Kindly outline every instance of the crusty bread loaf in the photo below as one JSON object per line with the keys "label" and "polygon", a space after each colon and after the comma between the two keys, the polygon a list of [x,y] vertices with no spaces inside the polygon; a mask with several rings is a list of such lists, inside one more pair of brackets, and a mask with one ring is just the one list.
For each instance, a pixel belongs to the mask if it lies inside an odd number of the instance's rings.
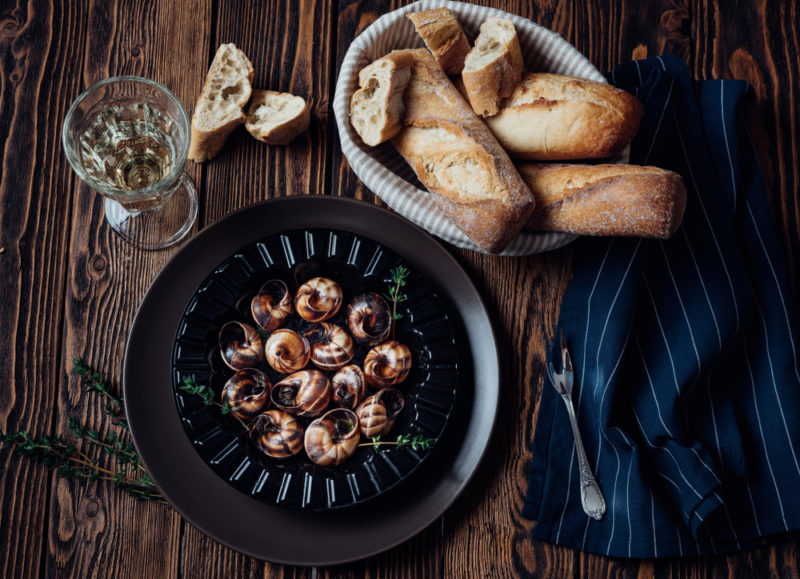
{"label": "crusty bread loaf", "polygon": [[367,145],[375,146],[397,135],[401,129],[404,110],[403,93],[411,75],[410,67],[414,60],[413,52],[409,50],[396,50],[368,65],[359,72],[359,89],[352,94],[350,106],[350,122],[355,130]]}
{"label": "crusty bread loaf", "polygon": [[218,48],[206,78],[205,84],[194,110],[192,121],[190,146],[188,158],[196,162],[202,162],[215,156],[222,147],[227,137],[234,128],[244,122],[245,116],[242,110],[251,97],[251,84],[254,72],[253,66],[247,56],[233,44],[223,44]]}
{"label": "crusty bread loaf", "polygon": [[566,160],[604,158],[619,153],[636,134],[643,112],[643,107],[639,100],[631,94],[607,84],[574,77],[545,73],[527,73],[508,99],[504,102],[498,114],[485,120],[488,126],[512,158],[536,160]]}
{"label": "crusty bread loaf", "polygon": [[417,31],[443,70],[448,74],[460,74],[464,66],[465,58],[471,47],[467,38],[456,17],[449,9],[445,7],[410,13],[406,15],[413,23]]}
{"label": "crusty bread loaf", "polygon": [[310,110],[305,100],[301,97],[290,94],[266,90],[254,90],[251,102],[248,108],[245,125],[246,129],[257,139],[268,144],[279,145],[286,145],[308,128],[310,121]]}
{"label": "crusty bread loaf", "polygon": [[491,116],[498,113],[500,102],[511,94],[520,82],[523,68],[523,61],[517,33],[511,20],[497,17],[491,17],[482,23],[475,45],[466,57],[462,74],[462,78],[471,107],[480,116]]}
{"label": "crusty bread loaf", "polygon": [[633,236],[665,239],[670,237],[680,225],[686,204],[686,191],[680,174],[654,167],[619,164],[585,165],[534,163],[521,163],[516,166],[536,199],[536,208],[525,227],[530,229],[565,232],[591,236]]}
{"label": "crusty bread loaf", "polygon": [[412,69],[412,75],[404,95],[405,106],[404,129],[391,141],[413,169],[422,183],[429,189],[444,212],[476,245],[488,252],[499,253],[518,233],[534,206],[534,199],[505,152],[483,123],[475,114],[427,50],[419,49],[414,51],[415,60]]}

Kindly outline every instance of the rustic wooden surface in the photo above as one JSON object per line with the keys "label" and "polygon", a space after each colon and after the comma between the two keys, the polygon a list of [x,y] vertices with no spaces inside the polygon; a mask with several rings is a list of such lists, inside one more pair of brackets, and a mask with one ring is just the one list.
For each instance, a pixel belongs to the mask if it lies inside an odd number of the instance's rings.
{"label": "rustic wooden surface", "polygon": [[[137,306],[152,279],[176,250],[147,253],[123,245],[105,225],[101,199],[73,176],[60,147],[60,130],[67,108],[83,88],[109,75],[138,74],[168,85],[190,110],[217,45],[234,41],[255,63],[254,86],[294,92],[308,97],[314,116],[309,132],[286,148],[265,146],[238,130],[215,161],[187,168],[200,192],[199,230],[237,209],[271,197],[326,193],[380,202],[358,181],[341,155],[331,105],[338,66],[351,39],[381,14],[405,2],[279,0],[242,3],[235,0],[86,0],[73,2],[8,0],[0,3],[0,344],[0,430],[65,434],[68,415],[104,431],[109,425],[94,397],[82,391],[69,372],[72,358],[84,358],[119,387],[125,341]],[[238,577],[242,576],[353,577],[613,577],[798,577],[798,539],[729,556],[679,560],[633,561],[594,556],[529,540],[530,522],[519,517],[541,384],[545,349],[570,272],[571,250],[567,248],[544,255],[515,259],[489,257],[451,249],[480,290],[496,326],[503,370],[500,418],[486,458],[469,487],[441,519],[404,544],[367,560],[332,568],[283,567],[246,557],[214,542],[164,506],[134,501],[101,482],[82,487],[58,478],[5,450],[0,451],[0,577],[64,576],[85,577]],[[759,103],[752,116],[779,234],[787,256],[796,296],[800,282],[800,114],[800,76],[797,2],[696,0],[629,2],[620,0],[485,1],[555,29],[604,71],[627,59],[671,52],[685,58],[696,78],[742,78],[752,83]]]}

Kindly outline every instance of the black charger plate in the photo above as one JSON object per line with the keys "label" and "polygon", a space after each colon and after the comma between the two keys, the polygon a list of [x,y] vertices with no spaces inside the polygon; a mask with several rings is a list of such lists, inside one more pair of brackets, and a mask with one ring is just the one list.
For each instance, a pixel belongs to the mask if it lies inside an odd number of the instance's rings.
{"label": "black charger plate", "polygon": [[[348,507],[375,498],[402,482],[436,451],[436,445],[448,421],[459,388],[470,388],[471,373],[458,370],[470,366],[465,342],[451,325],[446,305],[430,281],[420,276],[392,250],[363,236],[332,229],[302,229],[275,234],[240,249],[214,268],[190,299],[179,324],[173,352],[173,389],[181,420],[194,448],[214,471],[238,490],[271,504],[296,509],[321,510]],[[404,395],[405,405],[390,433],[382,438],[391,442],[397,435],[422,436],[432,442],[431,449],[385,446],[378,452],[369,447],[360,447],[350,459],[338,467],[321,467],[310,461],[304,452],[284,460],[273,459],[260,452],[240,423],[214,406],[204,405],[201,398],[181,390],[184,378],[191,376],[212,389],[219,401],[224,384],[234,372],[221,359],[218,336],[221,325],[232,320],[254,325],[250,310],[250,301],[264,282],[279,278],[292,292],[309,278],[321,276],[336,280],[343,289],[343,305],[366,291],[386,295],[392,283],[392,270],[401,266],[410,270],[402,291],[404,298],[398,305],[395,338],[410,347],[413,363],[409,376],[397,387]],[[294,315],[286,326],[303,334],[311,325]],[[258,366],[274,384],[286,377],[263,363]],[[345,305],[329,322],[347,329]],[[352,363],[362,366],[368,347],[357,346]],[[311,421],[300,418],[305,426]]]}
{"label": "black charger plate", "polygon": [[[164,497],[192,524],[222,543],[247,554],[278,563],[301,565],[330,565],[368,557],[405,541],[439,517],[466,487],[487,448],[495,420],[499,395],[499,370],[495,340],[485,307],[465,272],[437,241],[415,226],[389,212],[363,202],[330,197],[310,196],[278,199],[237,212],[201,232],[188,242],[156,277],[140,306],[129,335],[123,374],[123,390],[132,437],[143,462]],[[391,249],[424,279],[429,280],[441,293],[455,335],[462,337],[467,365],[459,370],[472,378],[459,381],[458,394],[446,428],[435,446],[435,460],[428,460],[392,490],[364,504],[357,504],[344,510],[296,511],[271,505],[237,490],[211,469],[187,437],[174,400],[172,357],[174,343],[187,303],[215,267],[245,246],[276,234],[303,229],[333,229],[364,237]]]}

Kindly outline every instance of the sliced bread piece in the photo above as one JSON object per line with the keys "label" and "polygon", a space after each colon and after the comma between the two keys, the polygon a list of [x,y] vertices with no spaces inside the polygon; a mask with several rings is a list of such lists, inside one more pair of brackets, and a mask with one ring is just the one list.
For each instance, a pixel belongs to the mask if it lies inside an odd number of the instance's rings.
{"label": "sliced bread piece", "polygon": [[468,40],[456,17],[449,9],[445,7],[410,13],[406,15],[413,23],[416,30],[443,70],[448,74],[452,75],[461,74],[465,59],[471,48]]}
{"label": "sliced bread piece", "polygon": [[269,144],[278,145],[286,145],[297,136],[308,128],[310,121],[310,110],[305,100],[301,97],[290,94],[266,90],[255,90],[247,112],[245,127],[256,139]]}
{"label": "sliced bread piece", "polygon": [[359,89],[352,94],[350,108],[350,122],[366,145],[375,146],[397,135],[402,127],[402,119],[404,111],[403,94],[411,74],[410,68],[414,61],[413,51],[409,50],[397,50],[373,62],[359,72]]}
{"label": "sliced bread piece", "polygon": [[218,49],[209,70],[203,90],[193,112],[190,147],[188,158],[196,162],[202,162],[215,156],[222,147],[227,137],[234,128],[243,122],[245,118],[242,109],[250,98],[254,69],[246,55],[233,44],[223,44]]}
{"label": "sliced bread piece", "polygon": [[471,105],[476,114],[484,117],[495,115],[499,109],[500,102],[512,93],[520,81],[523,68],[523,61],[517,33],[511,20],[492,16],[482,24],[475,45],[466,58],[462,74],[462,79]]}

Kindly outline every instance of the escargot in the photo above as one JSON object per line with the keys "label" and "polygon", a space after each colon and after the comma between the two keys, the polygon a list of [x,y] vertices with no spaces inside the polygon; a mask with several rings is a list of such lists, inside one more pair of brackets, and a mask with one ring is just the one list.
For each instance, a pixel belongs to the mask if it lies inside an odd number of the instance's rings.
{"label": "escargot", "polygon": [[354,454],[358,447],[360,436],[357,417],[351,410],[343,408],[335,408],[313,421],[306,430],[304,440],[305,451],[312,461],[322,466],[338,466]]}
{"label": "escargot", "polygon": [[226,365],[235,370],[258,366],[264,359],[264,346],[263,341],[259,334],[250,324],[234,321],[229,321],[222,326],[219,332],[219,342],[222,359]]}
{"label": "escargot", "polygon": [[303,427],[295,417],[286,412],[272,409],[258,415],[255,420],[251,432],[251,436],[259,449],[270,457],[284,459],[297,454],[303,447]]}
{"label": "escargot", "polygon": [[246,368],[237,372],[227,380],[222,391],[222,401],[229,406],[232,414],[244,419],[249,419],[260,413],[269,403],[269,397],[271,386],[269,379],[260,370],[253,368]]}
{"label": "escargot", "polygon": [[364,361],[363,368],[368,384],[376,388],[381,388],[398,384],[405,380],[409,373],[412,366],[411,353],[408,347],[398,341],[390,340],[371,349],[367,354]]}
{"label": "escargot", "polygon": [[318,367],[323,370],[335,370],[345,365],[353,358],[354,352],[353,340],[345,330],[334,324],[322,322],[313,325],[305,334],[311,346],[310,360]]}
{"label": "escargot", "polygon": [[404,397],[399,390],[392,388],[384,388],[364,400],[356,410],[361,433],[366,437],[372,437],[384,434],[390,430],[404,406]]}
{"label": "escargot", "polygon": [[318,370],[304,370],[291,375],[274,385],[271,394],[271,400],[275,406],[285,411],[298,416],[319,416],[327,407],[331,398],[331,389],[330,382],[327,376]]}
{"label": "escargot", "polygon": [[331,379],[332,394],[333,402],[336,406],[347,408],[354,410],[360,403],[363,399],[366,393],[366,379],[363,372],[360,367],[355,364],[351,364],[341,368],[335,373]]}
{"label": "escargot", "polygon": [[263,285],[251,301],[251,313],[256,323],[267,332],[271,332],[283,326],[293,313],[293,300],[286,284],[280,280],[270,280]]}
{"label": "escargot", "polygon": [[299,316],[308,322],[320,322],[329,319],[339,311],[343,298],[342,290],[338,283],[328,278],[317,277],[309,280],[299,287],[295,295],[294,305]]}
{"label": "escargot", "polygon": [[281,373],[287,374],[301,370],[307,365],[311,354],[309,342],[305,337],[290,329],[278,329],[270,335],[264,347],[267,362],[272,368]]}
{"label": "escargot", "polygon": [[347,306],[347,322],[351,333],[356,342],[372,346],[381,343],[387,339],[391,330],[392,318],[389,306],[385,299],[376,293],[366,293],[358,296]]}

